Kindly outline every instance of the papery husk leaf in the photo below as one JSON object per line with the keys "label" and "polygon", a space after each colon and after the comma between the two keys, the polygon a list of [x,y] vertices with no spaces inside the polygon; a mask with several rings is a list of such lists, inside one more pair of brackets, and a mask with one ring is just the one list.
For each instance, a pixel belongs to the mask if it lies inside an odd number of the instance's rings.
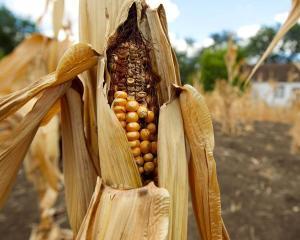
{"label": "papery husk leaf", "polygon": [[15,112],[31,99],[39,93],[44,90],[48,88],[65,82],[73,79],[80,73],[88,69],[97,64],[98,59],[98,55],[86,44],[79,43],[70,48],[66,52],[58,64],[57,71],[53,73],[51,73],[37,81],[30,84],[24,88],[20,90],[10,94],[0,99],[0,121],[9,115]]}
{"label": "papery husk leaf", "polygon": [[195,214],[199,230],[200,230],[201,239],[205,240],[224,239],[229,239],[222,236],[227,234],[224,232],[221,214],[220,192],[217,178],[216,165],[213,155],[214,143],[213,129],[210,115],[204,99],[192,86],[186,85],[180,89],[182,89],[180,96],[180,103],[184,124],[185,133],[188,140],[191,152],[191,159],[189,163],[189,173],[190,187],[192,195],[192,200]]}
{"label": "papery husk leaf", "polygon": [[79,240],[95,239],[99,240],[112,239],[122,239],[126,240],[139,239],[149,239],[158,240],[167,239],[169,219],[168,221],[169,207],[169,194],[164,188],[158,188],[152,183],[142,188],[129,190],[117,190],[106,186],[99,180],[93,198],[93,199],[89,207],[87,214],[76,239]]}
{"label": "papery husk leaf", "polygon": [[18,126],[9,136],[6,140],[1,142],[0,149],[0,176],[1,174],[0,183],[0,207],[2,207],[7,197],[16,178],[18,170],[35,135],[41,121],[46,114],[52,106],[64,93],[69,86],[69,84],[68,83],[46,90],[36,103],[31,111],[26,115],[22,121]]}
{"label": "papery husk leaf", "polygon": [[76,234],[81,224],[86,212],[93,193],[96,182],[96,178],[97,176],[95,167],[93,165],[93,161],[87,147],[84,134],[83,117],[82,109],[83,105],[80,94],[75,89],[69,89],[67,92],[65,97],[61,100],[62,104],[61,122],[63,150],[63,168],[65,183],[65,190],[67,210],[70,224],[74,233]]}
{"label": "papery husk leaf", "polygon": [[52,40],[39,34],[34,34],[27,38],[18,45],[12,53],[5,57],[0,61],[0,85],[1,83],[0,92],[2,94],[6,94],[11,92],[14,84],[18,79],[23,78],[29,65],[36,56],[44,50],[48,46],[51,41]]}
{"label": "papery husk leaf", "polygon": [[293,0],[292,3],[292,7],[291,9],[288,17],[277,33],[272,41],[266,50],[253,69],[247,80],[248,83],[254,75],[255,73],[264,61],[271,53],[278,43],[284,36],[298,21],[300,17],[300,0]]}
{"label": "papery husk leaf", "polygon": [[64,0],[57,0],[53,1],[52,21],[53,27],[54,36],[57,40],[60,29],[63,27],[64,8]]}
{"label": "papery husk leaf", "polygon": [[170,103],[161,107],[160,112],[158,134],[158,165],[159,187],[166,188],[170,195],[170,212],[169,219],[170,221],[168,239],[173,240],[182,240],[187,239],[188,208],[188,193],[189,189],[188,182],[188,165],[186,153],[184,132],[180,106],[177,98]]}
{"label": "papery husk leaf", "polygon": [[97,91],[97,103],[98,139],[100,160],[101,174],[102,179],[106,185],[111,185],[115,184],[135,188],[141,187],[142,184],[139,172],[130,149],[128,141],[124,131],[115,114],[111,109],[109,105],[105,94],[105,90],[103,89],[105,60],[103,59],[99,61],[98,74],[99,77]]}

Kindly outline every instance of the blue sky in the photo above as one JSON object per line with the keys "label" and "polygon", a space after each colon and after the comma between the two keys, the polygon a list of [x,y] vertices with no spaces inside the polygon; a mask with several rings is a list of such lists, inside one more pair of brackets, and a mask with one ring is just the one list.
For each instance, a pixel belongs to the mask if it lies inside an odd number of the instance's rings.
{"label": "blue sky", "polygon": [[[186,51],[188,46],[185,41],[186,37],[196,40],[196,48],[210,45],[212,43],[209,37],[212,33],[228,30],[237,32],[239,37],[246,39],[252,36],[257,32],[261,25],[273,25],[277,23],[282,23],[286,16],[291,6],[291,0],[218,0],[214,1],[200,0],[146,0],[155,6],[160,2],[164,3],[167,12],[169,23],[170,37],[173,44],[177,49]],[[13,11],[20,15],[32,18],[34,21],[40,15],[44,7],[45,1],[41,0],[0,0],[0,5],[4,4]],[[73,31],[76,35],[78,26],[77,20],[78,6],[78,0],[65,0],[67,12],[66,14],[73,22]],[[51,15],[49,12],[44,21],[42,28],[45,33],[51,34]],[[195,49],[191,49],[193,52]]]}
{"label": "blue sky", "polygon": [[178,7],[180,12],[178,17],[174,21],[170,23],[170,31],[175,33],[179,37],[192,37],[198,40],[202,40],[214,32],[218,32],[222,30],[237,30],[245,26],[269,24],[275,24],[275,16],[288,11],[291,5],[291,0],[218,0],[214,1],[200,0],[172,0]]}

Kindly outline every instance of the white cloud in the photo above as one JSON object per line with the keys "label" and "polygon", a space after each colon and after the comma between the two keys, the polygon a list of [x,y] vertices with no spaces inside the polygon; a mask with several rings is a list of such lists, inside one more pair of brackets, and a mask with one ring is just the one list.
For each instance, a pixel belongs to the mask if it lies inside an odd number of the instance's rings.
{"label": "white cloud", "polygon": [[172,46],[179,52],[183,52],[187,53],[187,56],[190,57],[194,56],[200,49],[208,47],[214,44],[214,40],[211,38],[206,38],[201,41],[194,42],[192,45],[188,44],[186,40],[183,38],[177,37],[174,33],[170,33],[169,35]]}
{"label": "white cloud", "polygon": [[[4,0],[3,3],[11,10],[18,15],[24,17],[31,19],[32,21],[36,21],[40,17],[44,10],[46,2],[46,0],[33,0],[29,1],[19,0]],[[72,25],[72,29],[74,36],[78,37],[78,18],[79,0],[65,0],[65,19],[71,20]],[[49,4],[48,10],[43,19],[41,23],[40,28],[43,33],[48,36],[53,36],[52,25],[52,4]]]}
{"label": "white cloud", "polygon": [[237,29],[236,33],[237,31],[237,36],[242,39],[244,40],[249,38],[255,36],[256,34],[259,30],[261,26],[258,24],[252,24],[254,25],[249,25],[243,26],[238,29]]}
{"label": "white cloud", "polygon": [[281,12],[283,13],[279,13],[275,15],[274,20],[277,22],[282,24],[283,23],[284,23],[287,18],[289,13],[287,12]]}
{"label": "white cloud", "polygon": [[179,16],[180,15],[180,11],[177,5],[171,0],[147,0],[147,4],[148,3],[150,7],[154,8],[160,6],[158,5],[163,4],[166,11],[168,22],[172,22],[176,20]]}

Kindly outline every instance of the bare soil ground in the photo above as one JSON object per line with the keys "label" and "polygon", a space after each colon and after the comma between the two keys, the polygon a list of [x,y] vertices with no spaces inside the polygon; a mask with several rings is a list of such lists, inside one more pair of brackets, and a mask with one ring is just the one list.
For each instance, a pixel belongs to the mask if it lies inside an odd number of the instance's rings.
{"label": "bare soil ground", "polygon": [[[220,132],[219,126],[215,124],[215,135],[216,141],[215,158],[217,162],[219,182],[222,194],[222,208],[224,220],[232,239],[254,240],[293,240],[300,239],[300,155],[290,155],[291,140],[288,134],[289,126],[281,124],[267,123],[256,123],[254,131],[235,137],[224,136]],[[13,240],[28,240],[32,225],[38,221],[37,199],[33,188],[25,179],[23,171],[20,171],[16,185],[4,209],[0,211],[0,239]],[[191,212],[189,220],[189,240],[199,239],[197,233],[195,221]],[[60,222],[67,222],[66,216],[60,216]],[[60,200],[59,208],[63,207],[63,200]]]}

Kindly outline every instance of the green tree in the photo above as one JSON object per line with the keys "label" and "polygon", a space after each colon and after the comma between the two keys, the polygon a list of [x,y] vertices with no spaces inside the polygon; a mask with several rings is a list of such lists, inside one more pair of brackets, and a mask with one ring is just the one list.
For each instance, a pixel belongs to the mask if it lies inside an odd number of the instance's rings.
{"label": "green tree", "polygon": [[217,80],[226,79],[227,77],[227,72],[225,63],[224,58],[226,53],[226,49],[222,48],[217,49],[213,48],[208,48],[204,50],[203,51],[199,59],[200,66],[201,72],[201,81],[203,85],[204,90],[206,91],[210,91],[214,89],[215,83]]}
{"label": "green tree", "polygon": [[29,20],[21,18],[16,16],[9,10],[5,7],[4,6],[0,7],[0,58],[5,55],[9,53],[23,40],[25,36],[29,33],[37,32],[37,28],[35,24]]}
{"label": "green tree", "polygon": [[197,56],[196,54],[196,57],[188,57],[186,52],[176,52],[177,59],[179,64],[181,79],[183,82],[184,83],[190,83],[191,85],[193,78],[194,74],[196,73],[199,67]]}
{"label": "green tree", "polygon": [[286,56],[286,61],[289,62],[295,61],[298,56],[299,56],[300,52],[300,24],[296,24],[285,36],[283,40],[283,47],[282,45],[281,50]]}
{"label": "green tree", "polygon": [[[275,27],[263,26],[258,32],[257,34],[249,39],[249,43],[246,45],[245,50],[247,57],[252,58],[257,58],[261,56],[267,48],[274,37],[278,29],[279,28]],[[266,61],[267,63],[271,63],[278,62],[282,60],[282,55],[277,53],[272,53],[268,59]]]}

